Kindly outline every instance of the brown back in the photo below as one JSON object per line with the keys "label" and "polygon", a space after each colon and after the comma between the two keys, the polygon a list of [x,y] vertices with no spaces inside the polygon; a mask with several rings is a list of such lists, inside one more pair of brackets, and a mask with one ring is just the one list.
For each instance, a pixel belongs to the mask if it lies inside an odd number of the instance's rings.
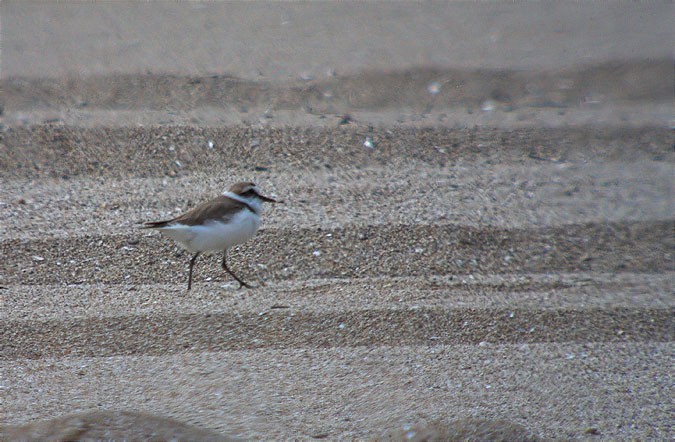
{"label": "brown back", "polygon": [[249,210],[254,211],[252,207],[246,203],[234,200],[222,195],[181,215],[170,220],[145,223],[146,228],[160,228],[171,224],[178,223],[190,226],[202,225],[206,222],[213,219],[225,222],[229,221],[239,210]]}

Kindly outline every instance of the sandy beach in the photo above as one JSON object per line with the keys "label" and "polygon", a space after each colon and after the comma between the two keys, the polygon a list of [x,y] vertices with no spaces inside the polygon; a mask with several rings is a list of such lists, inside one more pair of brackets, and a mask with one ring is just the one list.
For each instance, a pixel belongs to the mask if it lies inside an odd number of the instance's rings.
{"label": "sandy beach", "polygon": [[[206,440],[255,439],[404,440],[672,439],[673,385],[675,204],[670,4],[517,4],[450,2],[284,3],[62,3],[2,2],[3,32],[0,161],[0,408],[0,439],[93,439],[108,438]],[[186,291],[189,254],[156,232],[139,229],[143,222],[175,216],[243,180],[255,181],[263,192],[286,202],[267,207],[257,237],[229,252],[231,268],[257,287],[243,291],[221,270],[217,255],[199,259],[191,292]]]}

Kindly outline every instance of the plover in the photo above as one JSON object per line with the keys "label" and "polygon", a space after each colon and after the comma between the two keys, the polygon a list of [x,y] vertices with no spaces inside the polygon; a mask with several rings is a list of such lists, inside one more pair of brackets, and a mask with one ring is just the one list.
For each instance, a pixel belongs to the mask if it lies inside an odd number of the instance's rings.
{"label": "plover", "polygon": [[276,203],[276,200],[260,194],[256,185],[251,182],[241,182],[233,185],[220,196],[197,207],[175,218],[166,221],[146,222],[143,227],[156,229],[176,242],[193,254],[189,262],[188,290],[191,290],[193,267],[196,259],[202,252],[213,251],[223,251],[222,267],[243,287],[251,287],[228,268],[226,261],[228,248],[244,242],[253,237],[259,227],[262,210],[262,202]]}

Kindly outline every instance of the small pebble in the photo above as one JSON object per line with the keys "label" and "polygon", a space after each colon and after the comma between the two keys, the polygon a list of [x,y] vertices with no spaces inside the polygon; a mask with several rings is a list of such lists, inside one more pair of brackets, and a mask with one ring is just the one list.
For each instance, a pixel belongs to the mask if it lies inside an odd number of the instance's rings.
{"label": "small pebble", "polygon": [[338,124],[340,125],[344,125],[348,124],[354,120],[352,118],[349,114],[342,116]]}
{"label": "small pebble", "polygon": [[434,95],[438,94],[440,92],[441,88],[441,84],[436,81],[432,81],[434,82],[429,83],[427,87],[427,90],[429,94]]}
{"label": "small pebble", "polygon": [[495,110],[496,108],[496,102],[493,100],[486,100],[482,103],[481,108],[482,112],[490,112]]}

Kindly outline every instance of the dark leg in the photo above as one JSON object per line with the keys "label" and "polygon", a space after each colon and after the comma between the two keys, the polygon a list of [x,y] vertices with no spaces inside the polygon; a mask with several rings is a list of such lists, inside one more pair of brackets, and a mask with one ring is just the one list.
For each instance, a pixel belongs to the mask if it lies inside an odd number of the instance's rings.
{"label": "dark leg", "polygon": [[189,275],[188,286],[187,290],[189,291],[191,290],[191,286],[193,269],[194,264],[197,258],[200,254],[202,252],[197,252],[191,259],[189,265]]}
{"label": "dark leg", "polygon": [[232,272],[227,266],[226,261],[226,256],[227,252],[228,251],[224,250],[223,257],[222,265],[223,269],[227,271],[232,277],[240,283],[240,288],[243,287],[250,288],[252,287],[243,281]]}

